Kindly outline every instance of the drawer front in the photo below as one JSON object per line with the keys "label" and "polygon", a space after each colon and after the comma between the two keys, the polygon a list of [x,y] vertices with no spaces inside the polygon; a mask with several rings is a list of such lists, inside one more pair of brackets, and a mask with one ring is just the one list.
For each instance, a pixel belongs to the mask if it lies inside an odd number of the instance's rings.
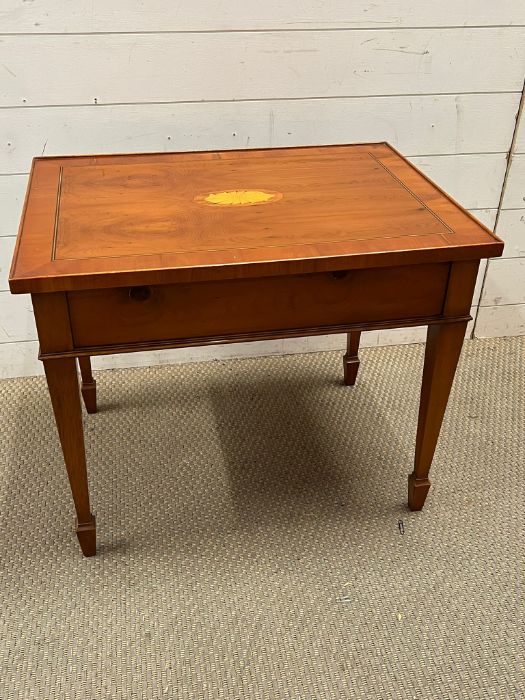
{"label": "drawer front", "polygon": [[298,329],[308,330],[361,322],[379,322],[439,315],[442,311],[449,270],[448,262],[421,266],[406,266],[287,276],[123,288],[70,292],[68,298],[74,343],[76,347],[83,347],[198,338],[207,338]]}

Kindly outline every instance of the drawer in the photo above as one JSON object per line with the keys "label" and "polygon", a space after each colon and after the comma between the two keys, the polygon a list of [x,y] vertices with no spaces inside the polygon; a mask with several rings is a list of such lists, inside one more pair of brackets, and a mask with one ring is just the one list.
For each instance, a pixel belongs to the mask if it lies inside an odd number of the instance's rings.
{"label": "drawer", "polygon": [[442,311],[449,271],[449,263],[434,264],[259,278],[91,290],[71,292],[67,294],[75,347],[85,347],[198,338],[208,338],[304,329],[306,334],[311,330],[361,322],[379,322],[439,315]]}

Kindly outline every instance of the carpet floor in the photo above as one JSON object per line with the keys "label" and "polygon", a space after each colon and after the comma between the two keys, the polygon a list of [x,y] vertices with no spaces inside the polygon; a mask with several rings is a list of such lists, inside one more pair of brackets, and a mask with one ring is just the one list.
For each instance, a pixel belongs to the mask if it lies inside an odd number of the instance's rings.
{"label": "carpet floor", "polygon": [[73,532],[73,508],[43,377],[5,380],[0,385],[0,699],[134,700],[172,698],[179,700],[372,700],[525,699],[524,633],[525,509],[525,338],[466,341],[431,475],[433,484],[424,511],[412,514],[406,507],[406,480],[412,464],[423,347],[419,345],[364,349],[357,386],[343,387],[341,353],[322,353],[101,372],[97,374],[100,412],[84,418],[93,509],[97,514],[99,552],[95,558],[83,560]]}

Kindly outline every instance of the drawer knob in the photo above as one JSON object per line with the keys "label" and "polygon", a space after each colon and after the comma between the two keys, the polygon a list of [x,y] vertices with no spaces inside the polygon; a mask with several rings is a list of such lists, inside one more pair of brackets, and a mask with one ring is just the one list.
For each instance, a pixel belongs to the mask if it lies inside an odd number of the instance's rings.
{"label": "drawer knob", "polygon": [[349,273],[349,271],[347,270],[337,270],[329,273],[332,278],[337,279],[342,279],[346,277]]}
{"label": "drawer knob", "polygon": [[151,291],[150,287],[146,286],[137,286],[129,288],[129,298],[134,301],[141,302],[148,300],[151,296]]}

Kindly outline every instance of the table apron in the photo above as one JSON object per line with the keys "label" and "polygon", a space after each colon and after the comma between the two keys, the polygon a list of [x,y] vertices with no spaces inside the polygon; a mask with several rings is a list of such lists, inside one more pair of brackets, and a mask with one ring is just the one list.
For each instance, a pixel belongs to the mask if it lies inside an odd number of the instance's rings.
{"label": "table apron", "polygon": [[105,348],[112,346],[192,345],[340,332],[353,327],[385,327],[422,324],[442,316],[450,268],[449,263],[436,263],[426,265],[371,269],[222,281],[89,290],[67,293],[73,348]]}
{"label": "table apron", "polygon": [[275,277],[161,285],[146,287],[128,287],[69,292],[67,297],[73,348],[148,347],[168,345],[172,347],[340,332],[351,328],[390,327],[428,323],[442,316],[449,277],[450,263],[436,263],[418,266],[405,266]]}

